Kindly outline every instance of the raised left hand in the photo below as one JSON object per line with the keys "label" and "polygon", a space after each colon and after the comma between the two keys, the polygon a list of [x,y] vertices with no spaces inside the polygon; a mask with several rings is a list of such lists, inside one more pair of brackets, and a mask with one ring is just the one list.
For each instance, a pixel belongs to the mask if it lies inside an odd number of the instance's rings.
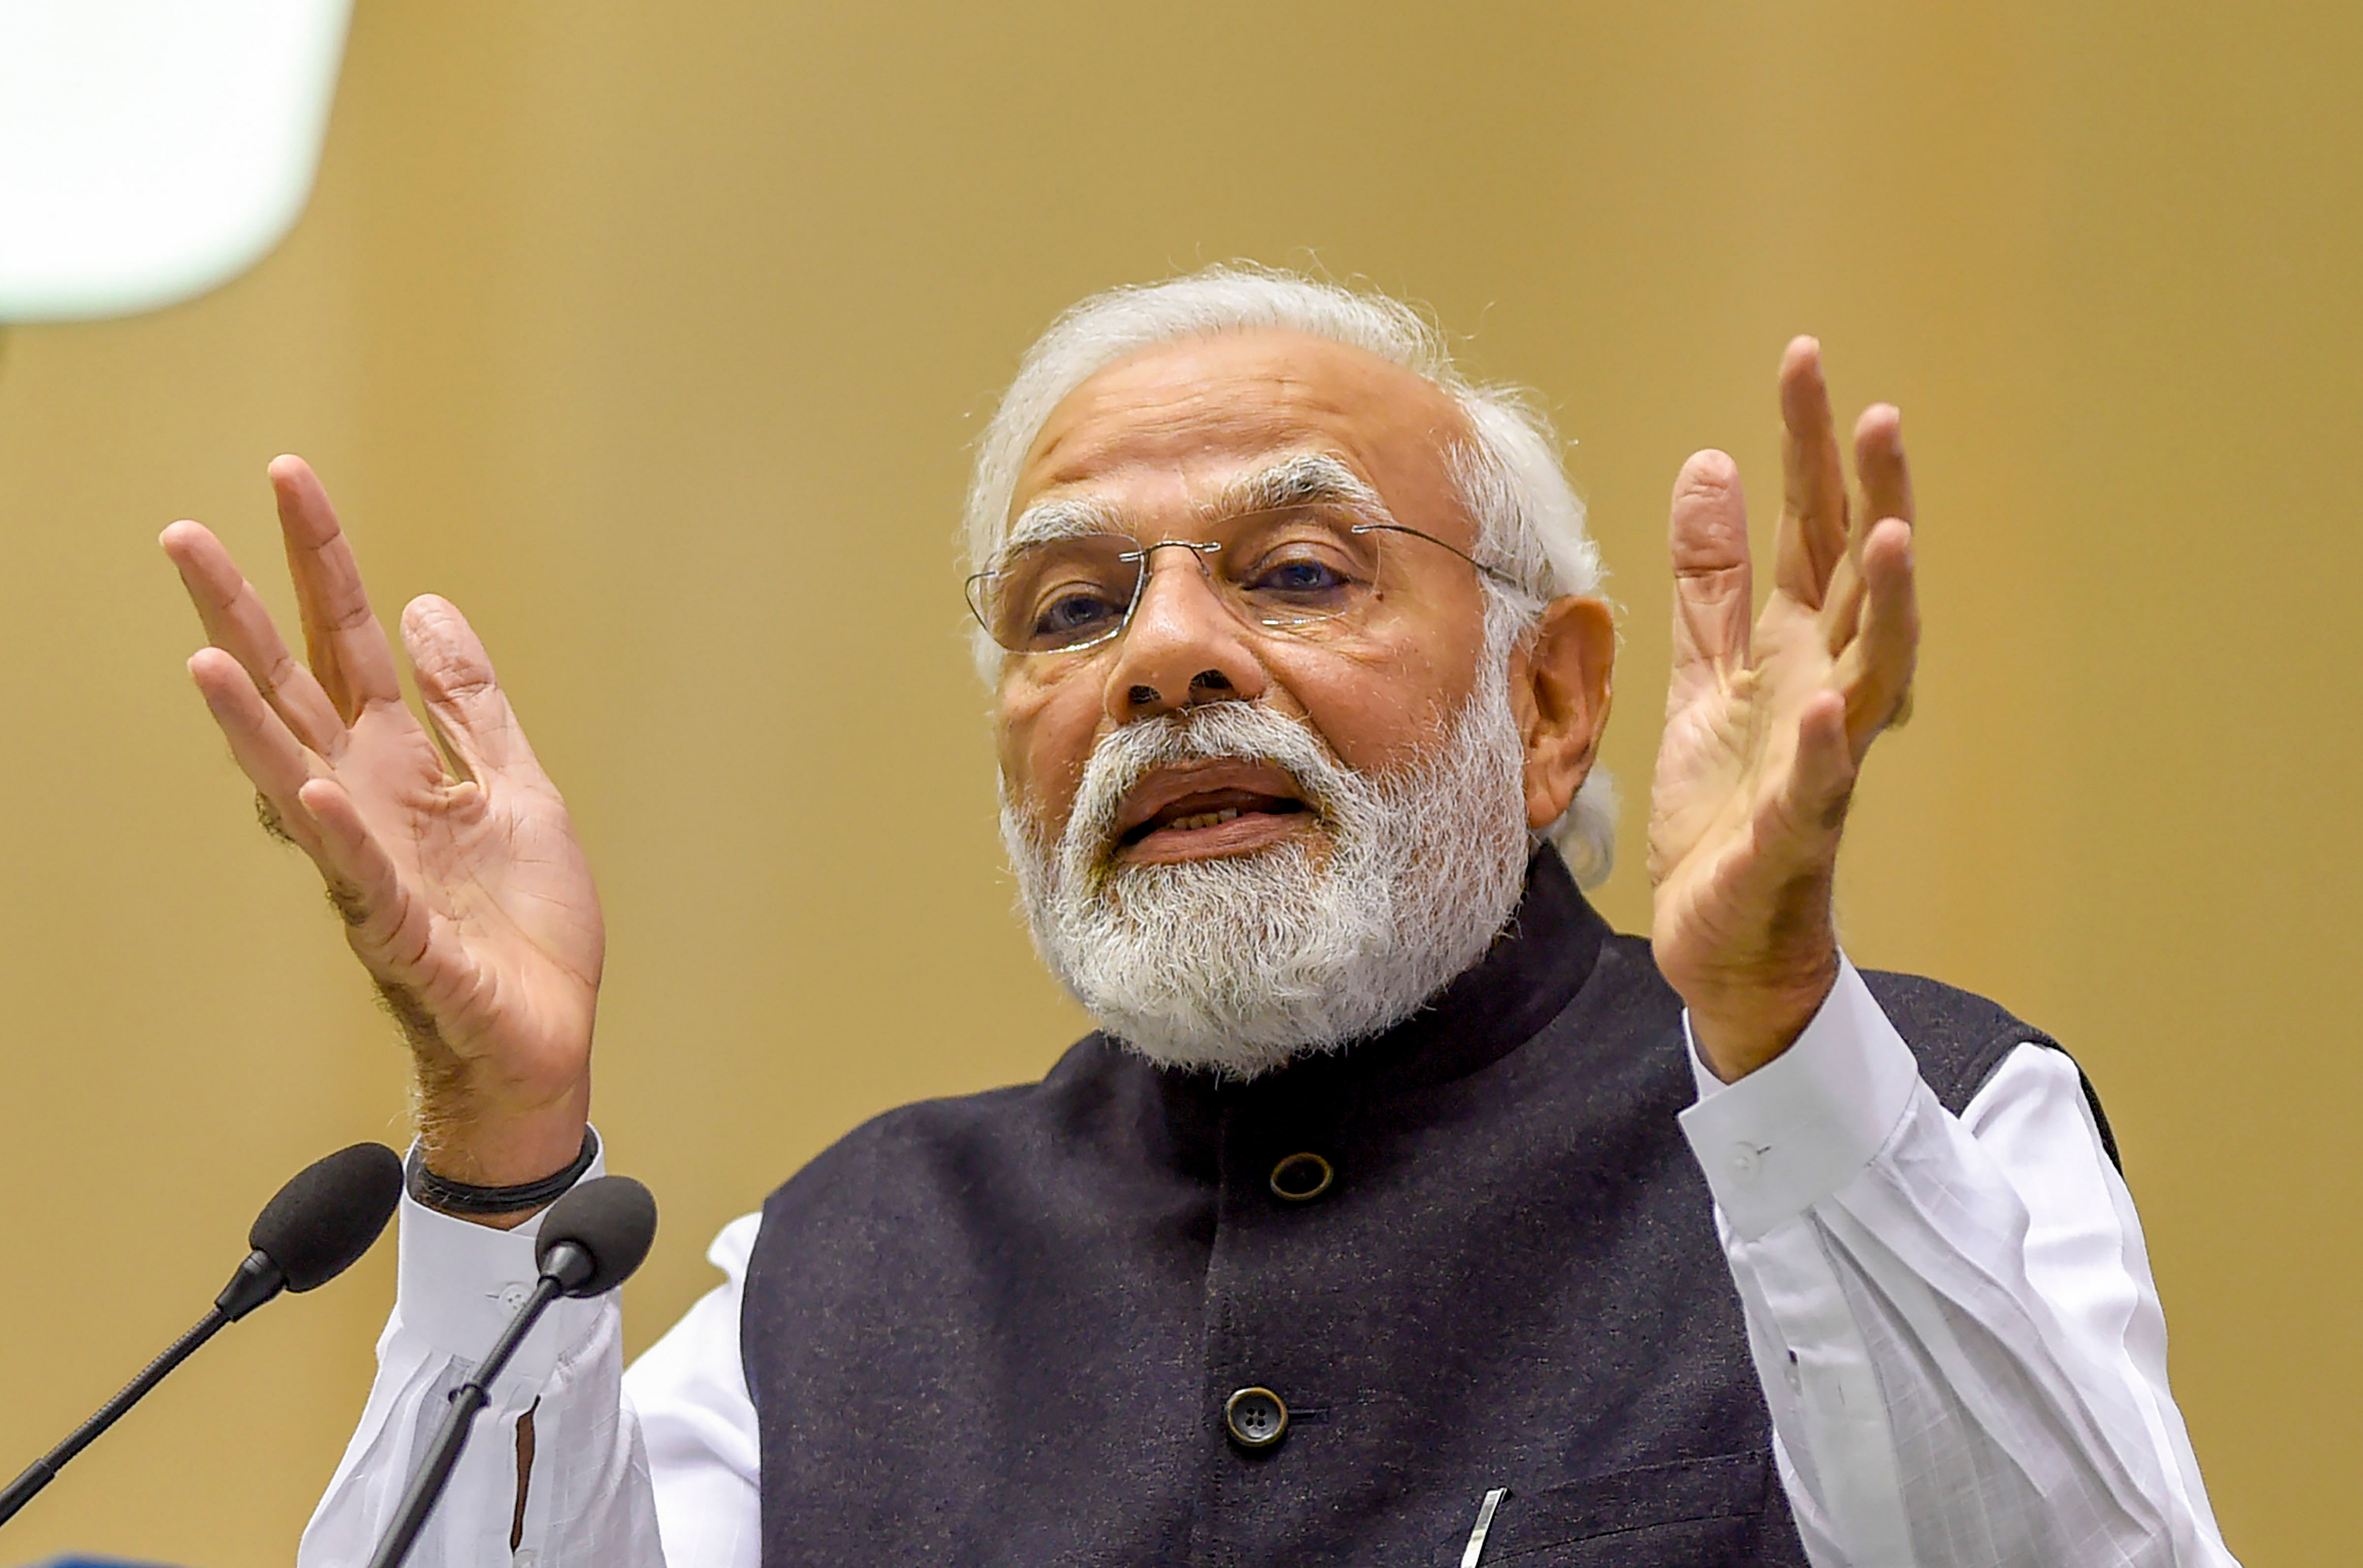
{"label": "raised left hand", "polygon": [[1853,440],[1861,497],[1851,506],[1816,342],[1803,337],[1789,344],[1781,370],[1785,499],[1775,548],[1775,588],[1751,629],[1752,580],[1745,505],[1735,463],[1719,450],[1691,457],[1675,484],[1670,534],[1675,582],[1672,674],[1648,825],[1654,952],[1660,969],[1690,1007],[1692,1033],[1710,1068],[1731,1082],[1780,1055],[1825,1000],[1838,970],[1832,896],[1837,844],[1860,766],[1874,738],[1905,711],[1918,641],[1910,488],[1895,408],[1874,405],[1858,421]]}

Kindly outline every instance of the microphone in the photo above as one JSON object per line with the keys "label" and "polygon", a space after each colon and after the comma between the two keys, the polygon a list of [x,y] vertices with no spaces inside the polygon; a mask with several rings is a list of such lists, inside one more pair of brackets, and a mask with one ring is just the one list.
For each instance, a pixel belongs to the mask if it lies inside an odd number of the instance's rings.
{"label": "microphone", "polygon": [[238,1268],[208,1313],[86,1421],[0,1492],[0,1525],[11,1518],[70,1461],[217,1331],[285,1291],[307,1292],[336,1277],[370,1249],[394,1211],[403,1186],[400,1159],[386,1147],[364,1141],[327,1156],[296,1173],[268,1203],[250,1231],[250,1254]]}
{"label": "microphone", "polygon": [[543,1218],[536,1244],[538,1282],[470,1379],[450,1395],[451,1407],[370,1562],[370,1568],[400,1568],[449,1480],[477,1416],[489,1402],[489,1390],[540,1316],[559,1296],[591,1297],[616,1288],[641,1264],[652,1243],[658,1218],[654,1199],[643,1184],[612,1174],[582,1183],[557,1201]]}

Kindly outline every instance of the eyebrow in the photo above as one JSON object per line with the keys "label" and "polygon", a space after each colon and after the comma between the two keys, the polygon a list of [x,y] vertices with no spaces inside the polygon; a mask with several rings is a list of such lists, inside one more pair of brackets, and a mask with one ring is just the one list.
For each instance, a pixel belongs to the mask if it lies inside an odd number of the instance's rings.
{"label": "eyebrow", "polygon": [[1077,499],[1054,499],[1031,505],[1014,520],[998,554],[1004,561],[1012,552],[1036,545],[1090,535],[1126,531],[1117,510],[1104,502]]}
{"label": "eyebrow", "polygon": [[1210,520],[1293,506],[1331,503],[1348,504],[1387,519],[1389,515],[1377,492],[1339,459],[1327,453],[1302,453],[1227,483],[1204,515]]}
{"label": "eyebrow", "polygon": [[[1226,483],[1197,514],[1201,522],[1215,522],[1249,514],[1325,503],[1350,505],[1381,522],[1392,519],[1376,490],[1337,457],[1324,453],[1300,453]],[[1001,556],[1033,546],[1093,534],[1131,532],[1118,508],[1100,500],[1056,498],[1030,506],[1015,519],[1004,541]]]}

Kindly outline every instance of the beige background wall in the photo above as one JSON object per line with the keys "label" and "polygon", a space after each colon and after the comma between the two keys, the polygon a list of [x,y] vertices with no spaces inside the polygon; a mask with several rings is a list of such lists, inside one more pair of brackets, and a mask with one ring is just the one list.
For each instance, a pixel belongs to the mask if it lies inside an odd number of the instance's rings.
{"label": "beige background wall", "polygon": [[[195,304],[125,323],[12,330],[0,352],[0,1475],[34,1456],[200,1311],[236,1260],[252,1209],[299,1163],[357,1137],[402,1141],[404,1065],[299,858],[269,846],[180,666],[196,638],[152,535],[183,514],[212,522],[259,573],[276,565],[261,468],[282,449],[311,455],[340,500],[383,608],[431,586],[471,610],[592,845],[612,920],[598,1112],[617,1162],[660,1192],[666,1230],[627,1300],[639,1344],[709,1284],[704,1240],[846,1127],[893,1103],[1034,1075],[1081,1025],[1029,958],[993,841],[983,698],[964,664],[952,529],[967,442],[1031,333],[1082,292],[1236,255],[1315,265],[1429,302],[1481,373],[1537,385],[1562,424],[1629,618],[1610,762],[1640,795],[1665,674],[1663,493],[1687,450],[1725,443],[1774,500],[1771,368],[1789,332],[1823,333],[1843,401],[1900,400],[1919,468],[1928,637],[1917,722],[1879,750],[1848,851],[1844,900],[1855,954],[1986,990],[2070,1042],[2102,1086],[2123,1137],[2174,1331],[2174,1374],[2229,1538],[2252,1566],[2346,1558],[2358,1398],[2355,994],[2357,530],[2359,12],[2352,5],[1705,3],[1433,6],[1336,4],[511,6],[361,0],[318,195],[292,240],[251,275]],[[176,1378],[0,1537],[0,1563],[75,1544],[219,1568],[284,1561],[359,1408],[393,1272],[390,1244],[344,1281],[243,1324]],[[1636,815],[1605,906],[1628,928],[1646,917]]]}

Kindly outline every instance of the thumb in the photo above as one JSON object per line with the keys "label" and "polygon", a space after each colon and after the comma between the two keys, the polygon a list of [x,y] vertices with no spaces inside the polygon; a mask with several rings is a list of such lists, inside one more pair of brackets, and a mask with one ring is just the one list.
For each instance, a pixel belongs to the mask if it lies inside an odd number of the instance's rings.
{"label": "thumb", "polygon": [[1670,552],[1674,582],[1672,642],[1673,703],[1722,671],[1744,664],[1749,656],[1752,579],[1745,500],[1735,462],[1722,451],[1707,450],[1694,454],[1684,465],[1674,486],[1670,517]]}
{"label": "thumb", "polygon": [[400,627],[425,706],[449,748],[471,777],[538,766],[512,707],[498,684],[485,648],[457,607],[438,595],[422,595],[405,606]]}
{"label": "thumb", "polygon": [[1844,697],[1834,690],[1816,694],[1799,715],[1795,758],[1781,794],[1779,810],[1802,848],[1810,845],[1818,856],[1820,844],[1836,837],[1842,828],[1859,772],[1846,727],[1847,707]]}

